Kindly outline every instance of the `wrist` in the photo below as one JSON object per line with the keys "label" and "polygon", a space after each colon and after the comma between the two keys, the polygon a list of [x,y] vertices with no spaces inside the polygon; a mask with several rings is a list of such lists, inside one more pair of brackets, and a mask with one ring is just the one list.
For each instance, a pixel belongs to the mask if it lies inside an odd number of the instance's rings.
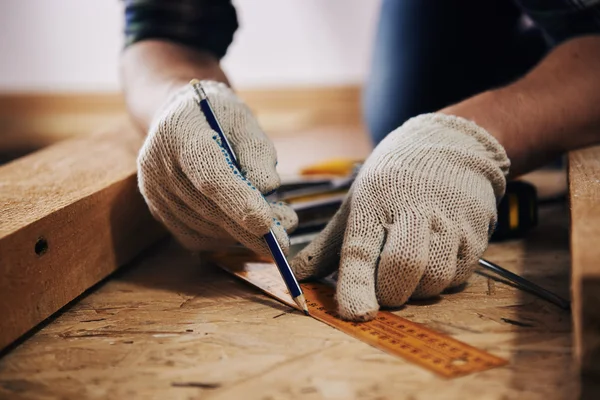
{"label": "wrist", "polygon": [[130,46],[124,51],[121,61],[121,76],[128,108],[133,118],[144,131],[148,128],[152,120],[166,100],[193,79],[205,79],[228,83],[227,77],[221,68],[218,59],[209,53],[200,51],[178,44],[160,40],[145,40]]}
{"label": "wrist", "polygon": [[533,69],[520,79],[505,87],[485,92],[442,110],[439,112],[461,116],[473,121],[487,130],[504,146],[512,163],[511,176],[516,176],[542,166],[552,161],[565,152],[596,143],[600,140],[600,80],[597,73],[600,63],[600,39],[596,35],[570,40],[556,47]]}
{"label": "wrist", "polygon": [[531,102],[526,93],[515,91],[510,87],[487,91],[461,102],[438,111],[443,114],[457,116],[473,122],[489,133],[504,149],[511,162],[511,177],[517,176],[526,171],[531,163],[530,156],[534,154],[536,144],[533,136],[528,134],[526,122],[516,117],[521,113],[520,109]]}

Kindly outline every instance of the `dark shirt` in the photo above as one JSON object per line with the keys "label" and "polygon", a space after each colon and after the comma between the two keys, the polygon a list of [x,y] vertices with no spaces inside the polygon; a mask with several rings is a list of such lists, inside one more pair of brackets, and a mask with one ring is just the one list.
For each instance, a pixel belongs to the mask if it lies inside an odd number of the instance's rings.
{"label": "dark shirt", "polygon": [[[230,0],[125,0],[125,46],[146,39],[164,39],[209,52],[219,58],[224,56],[238,26],[236,11]],[[538,27],[542,29],[550,44],[554,45],[578,36],[590,34],[600,34],[600,0],[514,0]]]}
{"label": "dark shirt", "polygon": [[600,34],[600,0],[514,0],[544,33],[551,45],[555,45],[578,36],[593,34]]}
{"label": "dark shirt", "polygon": [[222,58],[233,39],[234,34],[238,27],[238,22],[236,12],[230,0],[124,0],[125,6],[125,46],[147,39],[163,39],[182,44],[211,53],[217,57]]}

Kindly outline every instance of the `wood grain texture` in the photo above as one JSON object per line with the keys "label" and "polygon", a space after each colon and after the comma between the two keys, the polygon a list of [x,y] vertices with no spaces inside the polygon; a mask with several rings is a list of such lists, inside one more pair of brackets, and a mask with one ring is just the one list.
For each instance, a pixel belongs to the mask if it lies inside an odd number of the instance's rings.
{"label": "wood grain texture", "polygon": [[[335,290],[331,285],[318,282],[302,282],[301,286],[308,308],[309,316],[382,351],[402,358],[447,378],[454,378],[506,365],[507,361],[436,331],[385,310],[380,310],[374,320],[358,323],[342,320],[338,314]],[[275,265],[270,260],[257,256],[250,252],[242,252],[238,255],[231,252],[217,253],[210,259],[213,263],[262,291],[269,296],[293,308],[300,310],[288,292]]]}
{"label": "wood grain texture", "polygon": [[[0,95],[0,155],[25,153],[42,148],[58,141],[85,134],[99,126],[121,123],[128,118],[122,94],[115,93],[5,93]],[[356,86],[338,86],[340,87],[284,88],[264,90],[240,90],[239,94],[251,108],[266,132],[283,134],[301,131],[319,126],[357,126],[361,124],[360,100],[360,88]]]}
{"label": "wood grain texture", "polygon": [[362,122],[361,99],[361,88],[357,86],[335,86],[329,87],[281,88],[274,90],[239,90],[240,97],[248,104],[267,133],[277,132],[278,134],[289,133],[295,133],[316,127],[340,126],[360,126]]}
{"label": "wood grain texture", "polygon": [[0,136],[0,153],[17,152],[27,153],[75,136],[85,135],[101,126],[110,126],[127,120],[124,100],[120,94],[116,93],[95,94],[75,93],[48,93],[44,94],[28,93],[5,93],[0,95],[0,128],[2,132]]}
{"label": "wood grain texture", "polygon": [[[482,273],[474,275],[464,290],[442,296],[441,300],[413,303],[395,313],[510,360],[509,366],[449,381],[399,358],[388,355],[319,322],[291,310],[203,260],[203,256],[193,256],[168,241],[117,274],[93,293],[86,296],[24,343],[0,359],[0,398],[19,400],[45,398],[78,399],[281,399],[461,399],[577,399],[577,382],[571,369],[571,323],[569,314],[546,302]],[[527,240],[492,244],[485,257],[568,298],[569,269],[567,211],[564,207],[542,210],[541,224]]]}
{"label": "wood grain texture", "polygon": [[59,143],[3,166],[0,170],[0,258],[0,349],[6,346],[132,258],[142,249],[157,240],[164,233],[151,217],[137,189],[135,160],[142,138],[130,127],[123,126],[111,130]]}
{"label": "wood grain texture", "polygon": [[600,146],[571,152],[569,156],[569,184],[571,215],[572,290],[573,302],[573,316],[575,332],[575,344],[577,360],[580,367],[586,398],[599,398],[600,394],[600,313],[598,309],[600,302]]}

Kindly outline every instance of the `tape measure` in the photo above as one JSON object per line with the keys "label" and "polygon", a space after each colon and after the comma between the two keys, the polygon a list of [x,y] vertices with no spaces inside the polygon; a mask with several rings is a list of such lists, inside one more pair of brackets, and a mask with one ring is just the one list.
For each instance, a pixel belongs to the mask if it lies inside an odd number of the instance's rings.
{"label": "tape measure", "polygon": [[[366,322],[351,322],[340,319],[337,315],[333,287],[324,283],[303,283],[301,285],[312,317],[385,352],[406,359],[446,378],[453,378],[505,365],[507,361],[414,322],[409,321],[390,312],[380,311],[374,320]],[[270,296],[292,307],[297,307],[287,290],[274,264],[247,253],[239,254],[217,253],[210,258],[220,267],[258,288]]]}
{"label": "tape measure", "polygon": [[524,181],[508,181],[505,195],[498,206],[498,220],[496,228],[490,240],[495,241],[509,239],[520,238],[527,234],[531,229],[537,226],[538,220],[537,193],[534,185]]}

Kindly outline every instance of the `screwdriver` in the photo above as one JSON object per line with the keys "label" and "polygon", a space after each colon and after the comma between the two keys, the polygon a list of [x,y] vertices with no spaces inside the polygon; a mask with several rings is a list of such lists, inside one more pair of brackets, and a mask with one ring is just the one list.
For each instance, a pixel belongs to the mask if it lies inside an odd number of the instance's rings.
{"label": "screwdriver", "polygon": [[523,289],[535,295],[552,303],[565,310],[570,310],[570,302],[564,299],[558,295],[526,279],[503,268],[491,262],[484,259],[479,259],[479,265],[484,268],[495,273],[500,276],[507,279]]}

